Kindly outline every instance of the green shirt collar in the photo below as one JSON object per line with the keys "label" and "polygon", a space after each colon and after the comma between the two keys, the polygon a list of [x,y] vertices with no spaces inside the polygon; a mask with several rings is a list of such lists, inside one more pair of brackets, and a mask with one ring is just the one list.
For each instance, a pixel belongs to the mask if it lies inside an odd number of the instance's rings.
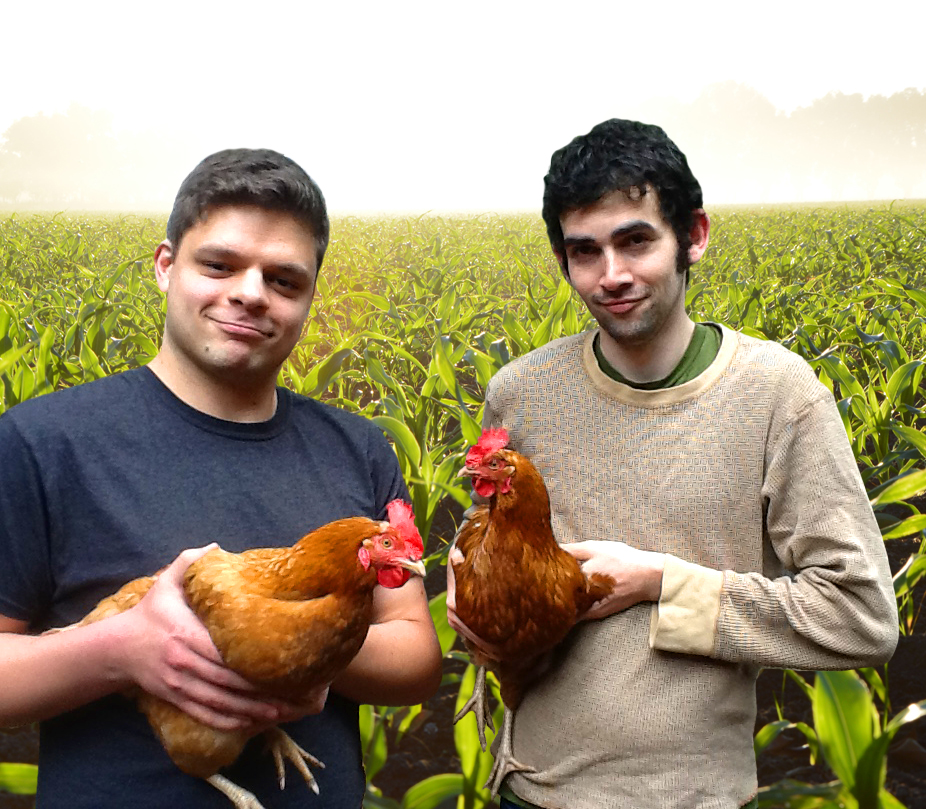
{"label": "green shirt collar", "polygon": [[710,324],[696,323],[692,337],[687,349],[677,365],[670,374],[663,379],[651,382],[639,383],[629,381],[605,359],[600,347],[600,333],[595,335],[593,348],[598,365],[605,374],[616,381],[633,388],[643,390],[659,390],[683,384],[693,379],[706,370],[716,357],[720,348],[722,337],[720,329]]}

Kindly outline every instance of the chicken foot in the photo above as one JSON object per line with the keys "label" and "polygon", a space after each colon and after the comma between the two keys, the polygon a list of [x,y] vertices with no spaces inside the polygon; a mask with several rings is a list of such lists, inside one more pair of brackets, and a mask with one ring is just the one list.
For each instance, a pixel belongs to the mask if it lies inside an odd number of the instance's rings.
{"label": "chicken foot", "polygon": [[264,732],[275,761],[281,791],[285,786],[285,765],[283,759],[288,759],[300,773],[311,790],[317,795],[319,791],[317,783],[306,762],[320,768],[326,767],[323,763],[303,749],[287,734],[278,727],[274,727]]}
{"label": "chicken foot", "polygon": [[490,730],[495,730],[493,719],[489,708],[486,684],[486,668],[480,665],[477,670],[475,683],[472,695],[454,718],[454,724],[472,710],[476,720],[478,734],[482,750],[486,751],[485,729],[487,725]]}
{"label": "chicken foot", "polygon": [[513,730],[513,713],[507,706],[504,711],[502,727],[499,733],[500,741],[496,751],[493,767],[483,788],[490,788],[492,797],[497,795],[504,779],[510,772],[536,772],[535,768],[519,763],[513,756],[513,746],[512,742]]}
{"label": "chicken foot", "polygon": [[[308,786],[315,794],[319,794],[318,785],[306,762],[321,768],[325,765],[298,745],[291,737],[279,728],[272,728],[264,732],[275,761],[281,791],[285,786],[285,770],[284,757],[292,762],[302,775]],[[227,796],[237,809],[265,809],[255,795],[234,783],[224,776],[216,774],[205,780]]]}

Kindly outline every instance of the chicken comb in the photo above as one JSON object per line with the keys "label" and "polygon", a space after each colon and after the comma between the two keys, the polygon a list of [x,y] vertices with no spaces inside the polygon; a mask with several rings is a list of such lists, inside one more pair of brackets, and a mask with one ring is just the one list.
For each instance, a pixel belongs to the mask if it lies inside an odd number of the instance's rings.
{"label": "chicken comb", "polygon": [[466,458],[466,466],[475,466],[481,463],[485,457],[507,446],[509,442],[509,436],[507,432],[504,428],[484,430],[477,443],[468,452]]}
{"label": "chicken comb", "polygon": [[409,504],[400,499],[395,499],[387,504],[387,514],[390,525],[395,528],[403,539],[419,552],[419,556],[424,553],[423,543],[419,532],[415,524],[413,510]]}

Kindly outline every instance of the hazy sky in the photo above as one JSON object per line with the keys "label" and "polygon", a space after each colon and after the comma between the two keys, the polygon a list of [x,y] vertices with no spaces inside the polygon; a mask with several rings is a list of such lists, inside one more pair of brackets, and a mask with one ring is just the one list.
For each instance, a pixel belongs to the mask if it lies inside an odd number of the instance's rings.
{"label": "hazy sky", "polygon": [[534,2],[338,2],[329,4],[264,1],[212,3],[170,0],[153,3],[47,0],[43,3],[4,3],[2,21],[0,133],[21,116],[65,112],[71,103],[112,111],[117,129],[159,133],[165,153],[151,156],[174,189],[199,158],[226,146],[269,146],[294,157],[319,182],[334,212],[539,209],[542,180],[552,151],[606,117],[632,117],[637,106],[658,97],[691,102],[709,84],[729,79],[749,85],[786,112],[831,92],[889,95],[909,87],[926,88],[926,59],[922,43],[926,12],[924,0],[887,0],[877,3],[778,0],[765,4],[708,0],[704,2],[572,2],[559,6]]}

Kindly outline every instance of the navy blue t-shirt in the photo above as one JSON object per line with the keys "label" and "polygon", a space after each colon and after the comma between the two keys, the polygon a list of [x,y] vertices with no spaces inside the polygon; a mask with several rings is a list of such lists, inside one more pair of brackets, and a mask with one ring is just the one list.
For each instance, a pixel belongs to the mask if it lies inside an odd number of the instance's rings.
{"label": "navy blue t-shirt", "polygon": [[[279,388],[277,411],[271,420],[254,424],[228,422],[205,415],[179,401],[148,368],[142,368],[25,402],[0,417],[0,614],[28,622],[37,631],[78,621],[101,599],[135,577],[150,574],[172,561],[181,550],[215,541],[228,551],[286,546],[320,525],[352,515],[384,520],[388,501],[408,496],[394,453],[378,428],[366,419]],[[228,809],[229,799],[203,781],[184,774],[171,762],[140,712],[125,697],[116,694],[41,724],[38,809],[205,807]],[[315,772],[321,792],[317,798],[291,767],[283,793],[277,786],[274,763],[258,737],[223,774],[255,794],[266,807],[360,807],[364,789],[356,704],[331,693],[322,714],[285,726],[292,737],[327,766]]]}

